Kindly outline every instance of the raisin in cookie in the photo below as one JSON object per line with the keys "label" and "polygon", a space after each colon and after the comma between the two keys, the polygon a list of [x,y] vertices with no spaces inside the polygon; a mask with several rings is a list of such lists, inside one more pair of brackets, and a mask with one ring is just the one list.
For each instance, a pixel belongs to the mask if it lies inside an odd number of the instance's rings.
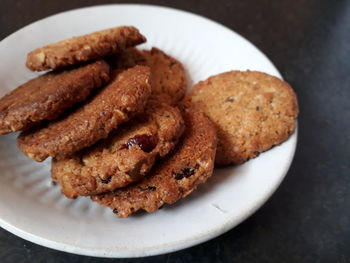
{"label": "raisin in cookie", "polygon": [[133,213],[141,209],[149,212],[154,212],[160,208],[163,204],[171,204],[188,195],[197,188],[198,185],[205,182],[212,174],[216,149],[216,131],[214,126],[210,120],[202,113],[186,112],[183,115],[186,127],[182,141],[180,141],[171,156],[156,164],[147,177],[135,184],[108,193],[92,196],[92,199],[102,205],[110,207],[120,217],[128,217]]}
{"label": "raisin in cookie", "polygon": [[147,174],[152,167],[157,157],[164,157],[168,152],[172,150],[184,130],[184,123],[180,112],[178,109],[162,103],[153,102],[148,104],[144,113],[140,114],[110,134],[107,138],[88,148],[70,157],[59,160],[53,159],[52,164],[52,178],[60,184],[63,192],[68,198],[74,198],[79,195],[83,196],[97,194],[113,190],[139,180]]}

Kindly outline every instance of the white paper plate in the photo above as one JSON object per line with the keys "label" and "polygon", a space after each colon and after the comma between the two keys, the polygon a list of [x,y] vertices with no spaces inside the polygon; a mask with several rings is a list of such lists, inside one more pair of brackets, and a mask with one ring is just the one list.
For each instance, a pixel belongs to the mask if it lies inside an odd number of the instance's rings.
{"label": "white paper plate", "polygon": [[[293,157],[297,138],[296,133],[285,143],[240,166],[221,169],[216,169],[212,178],[189,197],[172,206],[166,207],[154,214],[144,214],[125,219],[117,219],[109,209],[99,206],[88,199],[68,200],[60,194],[59,187],[51,186],[50,173],[50,161],[36,163],[23,156],[16,148],[16,134],[0,136],[0,226],[25,239],[47,247],[79,254],[104,257],[137,257],[153,255],[174,251],[194,245],[215,237],[234,227],[258,209],[272,194],[285,176]],[[24,67],[27,52],[40,46],[61,40],[65,38],[119,25],[135,25],[149,40],[142,48],[158,47],[183,62],[191,78],[192,83],[205,79],[211,75],[234,69],[247,69],[263,71],[280,77],[279,73],[269,60],[255,47],[236,33],[219,24],[202,17],[182,11],[160,7],[141,5],[106,5],[75,10],[52,16],[34,23],[16,32],[0,42],[0,96],[36,75]]]}

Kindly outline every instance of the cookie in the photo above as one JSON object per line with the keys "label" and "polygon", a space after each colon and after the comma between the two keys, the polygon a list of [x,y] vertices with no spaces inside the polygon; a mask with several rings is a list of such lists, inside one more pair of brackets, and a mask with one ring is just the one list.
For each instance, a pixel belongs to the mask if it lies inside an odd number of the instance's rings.
{"label": "cookie", "polygon": [[92,90],[101,86],[109,80],[109,67],[107,63],[101,60],[96,62],[63,71],[58,71],[44,74],[23,84],[0,99],[0,134],[4,134],[27,129],[35,124],[44,120],[52,120],[58,117],[62,112],[71,107],[76,103],[85,100]]}
{"label": "cookie", "polygon": [[51,69],[55,69],[76,64],[82,62],[98,59],[120,52],[126,48],[140,44],[146,41],[146,39],[135,27],[129,26],[123,26],[107,29],[76,37],[71,38],[52,44],[31,51],[27,56],[26,66],[33,71],[38,71]]}
{"label": "cookie", "polygon": [[212,174],[216,149],[216,131],[214,125],[204,114],[200,113],[187,112],[183,115],[186,127],[182,140],[175,149],[172,155],[156,165],[149,175],[137,183],[111,192],[92,196],[92,199],[102,205],[110,207],[120,217],[127,217],[139,210],[144,210],[148,212],[154,212],[160,208],[164,204],[171,204],[188,195],[197,188],[198,185],[205,182]]}
{"label": "cookie", "polygon": [[144,113],[140,114],[110,134],[107,139],[103,140],[92,146],[70,157],[59,160],[53,159],[52,164],[52,178],[61,185],[62,191],[68,198],[74,198],[78,196],[92,195],[114,190],[139,180],[147,174],[153,165],[157,157],[164,157],[168,152],[172,150],[184,130],[184,123],[181,114],[179,110],[166,104],[156,103],[152,103],[147,106]]}
{"label": "cookie", "polygon": [[151,67],[151,75],[152,97],[158,100],[175,106],[184,97],[187,86],[186,81],[186,73],[181,63],[177,60],[166,54],[162,51],[156,48],[152,48],[151,50],[145,50],[141,51],[135,48],[130,48],[125,51],[112,57],[109,60],[113,69],[123,69],[131,67],[135,65],[145,65]]}
{"label": "cookie", "polygon": [[89,100],[81,107],[69,114],[61,118],[50,123],[46,126],[33,130],[22,132],[18,138],[17,143],[21,151],[29,157],[38,161],[42,161],[50,156],[58,158],[69,155],[93,144],[99,140],[107,137],[110,131],[114,129],[120,124],[130,119],[137,113],[142,111],[151,92],[151,88],[149,83],[150,71],[148,67],[142,66],[137,66],[119,74],[111,83],[104,88],[96,95]]}
{"label": "cookie", "polygon": [[202,111],[215,123],[218,134],[218,144],[216,160],[216,164],[220,165],[237,164],[242,163],[273,147],[285,141],[294,130],[296,125],[296,120],[298,113],[298,107],[297,98],[293,90],[289,84],[277,78],[264,73],[253,71],[231,71],[214,76],[202,81],[195,85],[185,100],[187,104],[198,110]]}

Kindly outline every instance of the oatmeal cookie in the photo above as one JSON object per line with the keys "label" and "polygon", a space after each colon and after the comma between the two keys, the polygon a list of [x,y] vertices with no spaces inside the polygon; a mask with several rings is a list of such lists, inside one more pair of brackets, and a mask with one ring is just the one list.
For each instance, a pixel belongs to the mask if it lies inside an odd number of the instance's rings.
{"label": "oatmeal cookie", "polygon": [[242,163],[264,151],[287,140],[290,134],[292,134],[295,128],[298,109],[297,97],[290,85],[278,78],[264,73],[253,71],[231,71],[214,76],[198,83],[194,87],[186,98],[185,103],[197,109],[202,111],[215,123],[218,134],[218,146],[217,151],[216,164],[220,165],[237,164]]}
{"label": "oatmeal cookie", "polygon": [[98,59],[120,52],[126,48],[140,44],[146,41],[146,39],[135,27],[129,26],[124,26],[120,27],[116,27],[99,31],[85,35],[71,38],[33,50],[27,56],[26,66],[33,71],[39,71],[51,69],[55,69],[76,64],[82,62]]}
{"label": "oatmeal cookie", "polygon": [[105,139],[92,146],[77,153],[70,157],[59,160],[53,159],[52,164],[52,178],[60,184],[63,192],[68,198],[74,198],[79,195],[83,196],[97,194],[114,190],[139,180],[147,174],[152,167],[157,157],[163,157],[172,150],[182,133],[184,128],[183,120],[179,110],[166,104],[154,102],[148,104],[144,113],[139,114],[130,121],[126,123],[112,133]]}
{"label": "oatmeal cookie", "polygon": [[29,130],[21,133],[17,140],[17,144],[21,151],[29,157],[37,161],[42,161],[49,156],[59,158],[72,154],[86,147],[90,146],[99,140],[107,137],[110,132],[120,124],[129,120],[136,114],[142,111],[151,92],[151,88],[149,83],[150,71],[148,67],[142,66],[136,66],[121,73],[109,84],[96,95],[86,102],[83,106],[78,108],[73,112],[44,126],[33,130]]}
{"label": "oatmeal cookie", "polygon": [[101,60],[96,62],[62,71],[58,71],[47,73],[31,80],[23,84],[0,99],[0,134],[4,134],[17,131],[26,130],[35,124],[45,120],[52,120],[56,118],[63,112],[77,103],[85,100],[94,88],[97,88],[109,81],[109,67],[107,63]]}
{"label": "oatmeal cookie", "polygon": [[152,97],[156,99],[176,106],[180,100],[184,97],[187,85],[186,82],[186,73],[184,68],[180,62],[174,58],[166,54],[159,49],[153,48],[150,50],[139,50],[135,48],[130,48],[125,51],[110,58],[109,61],[113,69],[123,69],[131,67],[135,65],[145,65],[151,67],[151,75]]}
{"label": "oatmeal cookie", "polygon": [[184,119],[186,127],[182,141],[179,142],[172,155],[155,165],[154,169],[143,179],[138,183],[107,193],[92,196],[92,199],[102,205],[110,207],[120,217],[127,217],[139,210],[144,210],[148,212],[154,212],[165,204],[171,204],[180,199],[185,197],[195,190],[199,184],[204,183],[212,174],[214,163],[216,148],[216,131],[214,126],[210,120],[202,113],[184,112]]}

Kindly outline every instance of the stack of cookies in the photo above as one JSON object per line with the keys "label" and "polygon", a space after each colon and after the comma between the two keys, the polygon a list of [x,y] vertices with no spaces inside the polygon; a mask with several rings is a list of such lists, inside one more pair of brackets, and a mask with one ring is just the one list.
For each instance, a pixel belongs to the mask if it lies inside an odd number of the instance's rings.
{"label": "stack of cookies", "polygon": [[40,162],[52,156],[52,179],[60,185],[63,194],[67,197],[90,196],[92,200],[109,207],[120,217],[127,217],[141,209],[153,213],[165,204],[171,204],[188,195],[212,175],[214,165],[240,164],[285,141],[294,130],[298,111],[297,99],[293,90],[286,82],[261,72],[233,71],[220,74],[199,82],[185,97],[186,85],[186,73],[181,63],[158,49],[140,50],[134,47],[147,39],[134,27],[123,26],[68,39],[36,49],[28,54],[26,65],[32,71],[50,70],[44,74],[23,84],[0,99],[0,134],[21,131],[17,141],[19,148],[26,156]]}

